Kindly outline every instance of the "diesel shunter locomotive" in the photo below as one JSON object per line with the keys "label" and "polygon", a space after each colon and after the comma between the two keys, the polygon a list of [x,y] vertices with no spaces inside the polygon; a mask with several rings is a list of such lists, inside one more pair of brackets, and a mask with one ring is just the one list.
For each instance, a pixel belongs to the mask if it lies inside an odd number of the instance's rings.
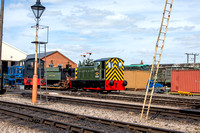
{"label": "diesel shunter locomotive", "polygon": [[122,59],[114,57],[115,58],[105,58],[94,60],[94,61],[88,58],[87,60],[83,60],[83,63],[79,62],[79,64],[76,70],[76,80],[71,80],[70,84],[70,88],[75,88],[87,90],[93,90],[104,91],[111,92],[109,91],[125,90],[125,86],[127,85],[127,81],[124,80],[124,62]]}

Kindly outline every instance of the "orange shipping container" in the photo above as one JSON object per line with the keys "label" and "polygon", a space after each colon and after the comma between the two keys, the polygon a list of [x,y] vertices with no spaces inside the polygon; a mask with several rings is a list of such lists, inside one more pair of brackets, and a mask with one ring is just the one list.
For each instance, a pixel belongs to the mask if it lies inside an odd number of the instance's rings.
{"label": "orange shipping container", "polygon": [[139,70],[134,71],[126,70],[124,72],[124,78],[128,83],[126,87],[128,89],[135,89],[133,90],[142,89],[146,89],[147,82],[149,77],[149,73],[151,72],[147,71],[143,71]]}
{"label": "orange shipping container", "polygon": [[173,70],[171,74],[171,91],[174,92],[182,91],[187,92],[196,93],[200,93],[200,70]]}

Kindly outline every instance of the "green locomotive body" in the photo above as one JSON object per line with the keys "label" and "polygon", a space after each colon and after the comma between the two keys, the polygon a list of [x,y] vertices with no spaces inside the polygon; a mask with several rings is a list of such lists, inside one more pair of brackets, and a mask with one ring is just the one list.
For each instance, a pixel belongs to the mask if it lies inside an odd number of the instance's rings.
{"label": "green locomotive body", "polygon": [[78,67],[76,70],[76,80],[72,80],[70,84],[71,88],[87,89],[94,90],[105,91],[124,90],[127,83],[128,82],[124,81],[124,62],[122,59],[114,57],[115,58],[105,58],[99,59],[94,61],[90,59],[85,60],[81,63],[80,61]]}

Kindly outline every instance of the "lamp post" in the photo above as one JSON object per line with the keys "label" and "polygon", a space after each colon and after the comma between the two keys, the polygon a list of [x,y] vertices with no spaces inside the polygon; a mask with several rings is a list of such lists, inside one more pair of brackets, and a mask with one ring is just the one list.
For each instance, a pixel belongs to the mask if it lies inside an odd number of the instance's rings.
{"label": "lamp post", "polygon": [[45,7],[41,5],[40,0],[38,0],[35,2],[37,3],[32,6],[31,7],[32,10],[35,16],[36,20],[36,43],[35,54],[35,58],[34,71],[33,80],[32,95],[32,103],[36,103],[37,101],[37,88],[38,82],[37,67],[37,54],[38,42],[37,44],[38,40],[38,34],[39,24],[40,18],[45,9]]}

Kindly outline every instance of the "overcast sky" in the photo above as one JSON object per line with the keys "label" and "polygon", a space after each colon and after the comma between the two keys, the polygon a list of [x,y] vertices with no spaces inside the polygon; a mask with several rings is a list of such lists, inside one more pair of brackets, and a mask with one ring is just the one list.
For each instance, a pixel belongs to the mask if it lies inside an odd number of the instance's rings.
{"label": "overcast sky", "polygon": [[[47,51],[57,50],[77,63],[82,59],[81,54],[85,54],[87,52],[93,52],[91,57],[95,59],[109,57],[118,57],[124,60],[126,64],[139,64],[142,59],[145,64],[152,64],[153,56],[161,21],[165,2],[165,0],[41,0],[41,4],[46,7],[40,21],[41,25],[49,26],[49,42],[47,46]],[[174,0],[171,16],[161,63],[186,63],[186,57],[185,53],[200,53],[200,7],[199,9],[200,1],[198,0]],[[31,42],[35,40],[35,29],[30,27],[36,24],[34,15],[30,7],[35,4],[36,0],[5,0],[4,21],[3,41],[4,41],[29,54],[34,53],[35,47]],[[46,41],[46,29],[40,29],[40,41]],[[200,62],[200,56],[197,57],[197,62]]]}

